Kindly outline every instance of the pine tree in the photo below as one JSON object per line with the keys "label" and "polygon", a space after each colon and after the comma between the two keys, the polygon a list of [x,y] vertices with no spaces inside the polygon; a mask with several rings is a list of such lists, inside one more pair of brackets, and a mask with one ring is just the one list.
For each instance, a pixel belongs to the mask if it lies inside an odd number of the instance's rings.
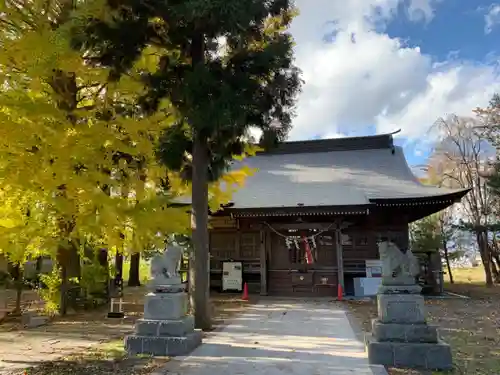
{"label": "pine tree", "polygon": [[293,41],[287,29],[295,13],[292,0],[164,0],[89,0],[74,27],[73,47],[86,53],[89,61],[110,68],[109,79],[112,83],[123,79],[147,50],[157,61],[155,71],[142,74],[144,91],[137,103],[148,115],[157,114],[164,99],[168,98],[172,106],[166,112],[166,117],[173,116],[178,120],[164,131],[159,149],[159,159],[171,169],[179,171],[181,176],[192,183],[192,205],[195,226],[193,237],[195,265],[190,271],[194,293],[191,300],[194,309],[197,328],[210,329],[208,298],[209,289],[208,250],[208,182],[217,180],[227,169],[233,155],[241,154],[245,149],[245,137],[251,127],[261,129],[266,146],[285,139],[290,128],[295,99],[300,87],[299,71],[293,64]]}

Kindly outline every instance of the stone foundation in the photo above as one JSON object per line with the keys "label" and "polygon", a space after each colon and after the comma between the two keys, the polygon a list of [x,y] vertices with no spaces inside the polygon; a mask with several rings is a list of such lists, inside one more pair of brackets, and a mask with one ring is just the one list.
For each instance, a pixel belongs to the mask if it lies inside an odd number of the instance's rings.
{"label": "stone foundation", "polygon": [[[377,297],[378,303],[378,318],[372,321],[372,334],[366,335],[366,345],[370,363],[400,368],[406,368],[430,370],[448,370],[453,368],[451,350],[450,346],[439,339],[436,326],[428,325],[425,320],[424,297],[413,292],[419,287],[415,285],[412,287],[391,285],[389,286],[382,286]],[[397,290],[405,292],[398,295]]]}
{"label": "stone foundation", "polygon": [[399,368],[406,368],[432,370],[449,370],[453,369],[451,349],[449,345],[439,340],[435,343],[394,342],[380,342],[371,335],[366,335],[366,341],[369,363],[376,364]]}
{"label": "stone foundation", "polygon": [[390,323],[383,323],[375,319],[372,322],[372,332],[373,336],[378,338],[379,341],[388,342],[386,341],[401,342],[428,343],[433,343],[438,342],[438,338],[437,327],[425,324],[412,324]]}
{"label": "stone foundation", "polygon": [[144,318],[137,321],[135,327],[135,334],[125,337],[125,349],[131,355],[144,354],[156,356],[182,356],[188,354],[202,343],[202,332],[194,329],[194,317],[187,315],[188,307],[188,295],[184,292],[178,292],[178,286],[160,286],[154,290],[163,292],[148,293],[144,305]]}
{"label": "stone foundation", "polygon": [[133,335],[125,337],[125,349],[129,355],[145,354],[155,356],[183,356],[188,354],[201,344],[202,340],[202,331],[194,331],[183,336],[164,336],[166,337]]}
{"label": "stone foundation", "polygon": [[194,331],[194,316],[186,316],[177,320],[162,320],[140,319],[136,322],[135,329],[135,334],[142,336],[183,336]]}

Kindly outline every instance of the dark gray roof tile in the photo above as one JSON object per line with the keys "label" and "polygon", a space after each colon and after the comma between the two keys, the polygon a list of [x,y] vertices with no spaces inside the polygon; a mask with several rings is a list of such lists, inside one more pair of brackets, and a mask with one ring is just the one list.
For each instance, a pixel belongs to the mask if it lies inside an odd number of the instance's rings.
{"label": "dark gray roof tile", "polygon": [[243,164],[255,170],[254,174],[246,179],[245,185],[233,194],[234,208],[258,208],[312,206],[336,206],[369,204],[371,199],[420,198],[445,195],[457,191],[422,185],[411,172],[401,148],[396,146],[393,150],[389,147],[359,150],[301,153],[285,153],[263,154],[248,158],[234,164],[233,168],[238,169]]}

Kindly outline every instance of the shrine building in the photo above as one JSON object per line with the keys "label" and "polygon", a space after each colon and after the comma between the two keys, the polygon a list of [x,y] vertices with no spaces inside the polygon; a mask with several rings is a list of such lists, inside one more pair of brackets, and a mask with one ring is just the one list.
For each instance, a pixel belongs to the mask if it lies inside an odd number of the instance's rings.
{"label": "shrine building", "polygon": [[401,147],[394,145],[392,134],[370,136],[306,141],[284,142],[271,151],[259,153],[233,165],[236,170],[243,163],[256,171],[233,196],[231,204],[211,217],[210,240],[210,275],[212,288],[222,288],[223,262],[241,262],[243,282],[248,284],[250,292],[279,296],[337,296],[339,283],[346,295],[354,295],[355,279],[367,277],[367,266],[379,259],[377,241],[383,238],[391,240],[401,249],[407,249],[409,241],[409,223],[439,211],[461,200],[469,189],[453,190],[422,185],[415,177],[407,163]]}

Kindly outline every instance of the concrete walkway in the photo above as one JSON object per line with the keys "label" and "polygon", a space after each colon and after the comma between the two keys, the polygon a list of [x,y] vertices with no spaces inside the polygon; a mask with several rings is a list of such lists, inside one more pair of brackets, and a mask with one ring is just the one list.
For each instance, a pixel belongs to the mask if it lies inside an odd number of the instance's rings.
{"label": "concrete walkway", "polygon": [[378,375],[387,374],[383,368],[371,368],[367,361],[363,343],[359,339],[350,324],[345,311],[340,304],[323,300],[265,300],[251,306],[242,314],[232,319],[229,324],[220,331],[209,334],[202,345],[189,356],[173,360],[158,374],[181,375],[252,375],[259,374],[268,375],[303,374],[318,375]]}

